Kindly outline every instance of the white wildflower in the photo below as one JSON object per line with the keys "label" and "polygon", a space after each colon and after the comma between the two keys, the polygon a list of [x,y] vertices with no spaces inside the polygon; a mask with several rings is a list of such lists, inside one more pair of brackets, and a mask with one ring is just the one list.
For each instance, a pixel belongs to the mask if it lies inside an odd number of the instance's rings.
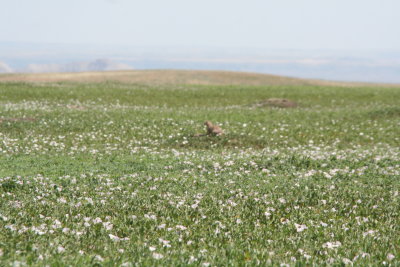
{"label": "white wildflower", "polygon": [[234,165],[234,161],[229,161],[224,164],[226,166],[230,166]]}
{"label": "white wildflower", "polygon": [[113,228],[113,224],[112,224],[109,222],[103,222],[103,227],[107,230],[112,230]]}
{"label": "white wildflower", "polygon": [[146,214],[143,216],[147,219],[156,220],[157,219],[156,215],[152,214]]}
{"label": "white wildflower", "polygon": [[396,257],[394,255],[389,253],[387,256],[387,259],[390,261],[394,259]]}
{"label": "white wildflower", "polygon": [[60,221],[56,219],[53,224],[52,227],[53,229],[57,229],[62,227],[62,225]]}
{"label": "white wildflower", "polygon": [[180,230],[185,230],[188,228],[182,225],[176,225],[176,228]]}
{"label": "white wildflower", "polygon": [[94,204],[93,199],[91,198],[85,198],[88,203],[92,205]]}
{"label": "white wildflower", "polygon": [[349,259],[345,258],[342,259],[343,264],[347,265],[350,264],[350,265],[354,263]]}
{"label": "white wildflower", "polygon": [[163,245],[163,247],[171,247],[170,242],[171,241],[161,239],[160,237],[159,239],[159,243],[160,241]]}
{"label": "white wildflower", "polygon": [[57,201],[57,202],[62,203],[67,203],[67,200],[64,198],[59,198]]}
{"label": "white wildflower", "polygon": [[120,238],[117,236],[110,234],[109,235],[110,239],[114,241],[120,241]]}
{"label": "white wildflower", "polygon": [[365,236],[372,235],[370,236],[374,235],[376,231],[372,230],[368,230],[368,231],[363,233],[363,237],[367,237]]}
{"label": "white wildflower", "polygon": [[95,258],[95,260],[102,262],[104,261],[104,257],[103,259],[100,255],[96,255]]}
{"label": "white wildflower", "polygon": [[11,266],[16,267],[26,266],[26,263],[24,262],[18,261],[14,261],[11,265]]}
{"label": "white wildflower", "polygon": [[322,245],[323,248],[334,249],[332,248],[337,248],[341,246],[341,242],[340,241],[337,241],[333,242],[327,242]]}
{"label": "white wildflower", "polygon": [[93,223],[96,224],[102,223],[102,219],[98,217],[94,219],[93,218]]}
{"label": "white wildflower", "polygon": [[301,232],[309,228],[305,225],[296,224],[295,222],[294,226],[295,224],[296,230],[297,232]]}
{"label": "white wildflower", "polygon": [[15,225],[11,224],[10,225],[6,225],[5,228],[11,230],[12,231],[16,231],[17,229]]}
{"label": "white wildflower", "polygon": [[162,259],[164,256],[162,254],[156,253],[154,253],[152,254],[153,258],[159,260],[157,259]]}

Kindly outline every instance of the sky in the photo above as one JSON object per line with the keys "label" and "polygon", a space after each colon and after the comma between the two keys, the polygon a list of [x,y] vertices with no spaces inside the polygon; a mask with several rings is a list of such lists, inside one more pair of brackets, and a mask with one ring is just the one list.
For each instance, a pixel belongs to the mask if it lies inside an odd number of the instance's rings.
{"label": "sky", "polygon": [[200,0],[23,0],[0,0],[0,73],[17,72],[91,71],[102,67],[106,70],[131,68],[136,69],[206,69],[257,72],[296,77],[335,80],[400,83],[400,0]]}
{"label": "sky", "polygon": [[212,0],[140,0],[0,0],[0,42],[22,42],[76,44],[124,45],[143,46],[217,47],[221,48],[252,47],[271,49],[340,50],[400,50],[400,0],[394,0]]}

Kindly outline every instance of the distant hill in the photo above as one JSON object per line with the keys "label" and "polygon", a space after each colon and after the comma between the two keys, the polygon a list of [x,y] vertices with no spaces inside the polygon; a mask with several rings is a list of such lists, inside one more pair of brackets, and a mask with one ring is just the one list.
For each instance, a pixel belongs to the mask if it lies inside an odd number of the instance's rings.
{"label": "distant hill", "polygon": [[[274,75],[240,72],[218,71],[173,70],[132,70],[128,71],[110,71],[63,73],[46,73],[4,74],[0,74],[0,82],[11,81],[38,82],[58,82],[62,81],[77,82],[97,82],[114,81],[124,83],[129,83],[158,85],[167,84],[171,85],[176,84],[222,85],[309,85],[332,86],[400,86],[391,84],[393,85],[363,83],[341,82],[305,79],[294,78]],[[105,67],[102,62],[97,62],[91,67],[103,69]]]}
{"label": "distant hill", "polygon": [[0,73],[9,73],[13,72],[12,68],[5,63],[0,61]]}
{"label": "distant hill", "polygon": [[109,59],[98,59],[93,61],[87,62],[76,62],[65,64],[29,64],[26,69],[26,72],[31,73],[66,72],[104,71],[119,70],[129,70],[133,68],[126,64],[117,62]]}

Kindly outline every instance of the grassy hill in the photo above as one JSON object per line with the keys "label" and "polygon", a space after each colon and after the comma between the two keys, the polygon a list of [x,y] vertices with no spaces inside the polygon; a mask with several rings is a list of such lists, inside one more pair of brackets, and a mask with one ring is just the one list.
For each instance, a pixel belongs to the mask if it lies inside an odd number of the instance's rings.
{"label": "grassy hill", "polygon": [[[258,86],[265,85],[305,85],[328,86],[377,86],[375,84],[316,80],[295,78],[273,75],[255,73],[220,71],[168,70],[131,70],[127,71],[88,72],[68,73],[52,73],[18,74],[0,74],[0,82],[12,81],[35,82],[60,82],[62,81],[95,83],[108,81],[109,82],[114,82],[144,84],[155,85],[178,84],[226,85],[254,85]],[[394,86],[392,85],[384,85],[387,86]]]}

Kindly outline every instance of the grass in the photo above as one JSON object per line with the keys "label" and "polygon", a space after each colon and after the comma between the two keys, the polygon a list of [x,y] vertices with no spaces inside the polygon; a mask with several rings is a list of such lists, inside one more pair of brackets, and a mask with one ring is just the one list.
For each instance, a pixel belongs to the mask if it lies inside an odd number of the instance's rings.
{"label": "grass", "polygon": [[[145,265],[194,266],[313,265],[400,265],[399,191],[400,187],[400,89],[393,87],[344,87],[304,85],[270,85],[260,86],[238,85],[144,85],[115,82],[91,83],[58,82],[43,83],[2,82],[0,88],[0,259],[1,265],[58,266],[141,266]],[[297,102],[300,107],[291,109],[255,108],[251,104],[270,97],[283,97]],[[223,137],[192,137],[197,133],[205,132],[202,124],[206,119],[216,122],[227,132]]]}

